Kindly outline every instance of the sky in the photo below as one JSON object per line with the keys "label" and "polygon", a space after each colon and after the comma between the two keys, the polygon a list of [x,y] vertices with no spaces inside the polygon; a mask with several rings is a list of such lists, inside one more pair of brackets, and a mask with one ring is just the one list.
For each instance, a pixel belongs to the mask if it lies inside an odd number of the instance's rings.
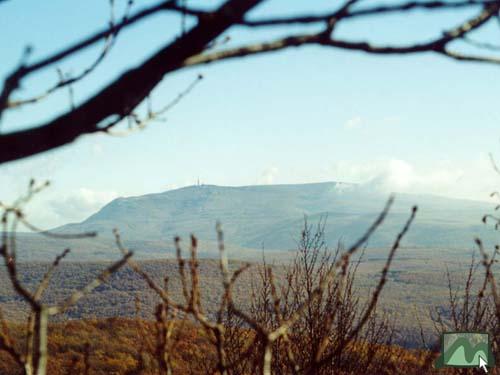
{"label": "sky", "polygon": [[[500,178],[493,172],[488,155],[492,151],[500,160],[500,107],[498,103],[500,67],[456,62],[433,54],[388,57],[317,47],[306,47],[184,70],[166,77],[152,94],[152,107],[159,108],[172,100],[202,73],[204,78],[189,95],[165,115],[165,121],[152,123],[145,130],[120,137],[99,134],[81,137],[74,144],[37,156],[0,166],[0,201],[11,202],[24,191],[30,178],[51,181],[51,185],[32,202],[27,212],[33,223],[46,228],[82,220],[116,197],[155,193],[194,184],[241,185],[340,181],[367,184],[383,191],[434,194],[456,198],[487,200],[490,193],[498,187]],[[33,2],[19,0],[2,3],[0,7],[1,78],[17,65],[25,47],[30,44],[34,50],[28,61],[35,61],[105,26],[109,19],[109,7],[106,1],[71,2],[60,0]],[[108,56],[92,75],[73,88],[77,104],[125,70],[140,63],[179,33],[180,19],[165,12],[122,32]],[[359,20],[338,28],[339,37],[383,43],[424,40],[461,21],[470,13],[455,11],[430,15],[424,12],[414,12],[411,17],[387,17],[375,20]],[[42,123],[69,109],[68,95],[64,90],[39,104],[8,112],[0,125],[3,133]],[[308,13],[331,8],[332,1],[303,1],[269,0],[253,13],[253,17],[292,14],[309,9]],[[263,32],[232,29],[225,33],[232,38],[224,47],[276,38],[285,32],[281,29],[268,29]],[[39,76],[27,80],[15,96],[21,98],[40,92],[58,79],[55,69],[47,69]],[[76,75],[95,59],[103,45],[99,45],[64,61],[59,68]],[[491,28],[476,37],[494,42],[499,39],[500,30]],[[137,0],[133,12],[154,2]],[[117,1],[116,14],[123,12],[125,1]],[[304,32],[299,26],[287,32]],[[192,5],[208,3],[191,0]]]}

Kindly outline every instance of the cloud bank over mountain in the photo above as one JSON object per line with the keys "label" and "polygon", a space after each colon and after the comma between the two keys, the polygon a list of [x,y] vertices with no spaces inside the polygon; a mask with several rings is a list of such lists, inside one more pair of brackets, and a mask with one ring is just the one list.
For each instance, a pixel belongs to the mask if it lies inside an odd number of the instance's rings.
{"label": "cloud bank over mountain", "polygon": [[460,165],[447,161],[439,161],[429,167],[418,167],[409,161],[398,159],[375,160],[369,163],[359,163],[346,161],[334,162],[329,170],[338,180],[357,182],[368,190],[375,190],[382,193],[394,192],[416,194],[431,194],[454,198],[488,201],[490,193],[496,189],[499,179],[493,170],[490,159],[484,154],[474,161]]}

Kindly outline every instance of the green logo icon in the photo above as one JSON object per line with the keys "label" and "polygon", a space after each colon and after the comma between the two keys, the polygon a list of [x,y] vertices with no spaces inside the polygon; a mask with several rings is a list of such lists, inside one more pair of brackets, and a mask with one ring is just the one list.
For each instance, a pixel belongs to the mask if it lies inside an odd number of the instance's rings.
{"label": "green logo icon", "polygon": [[487,368],[495,365],[488,333],[469,332],[450,332],[442,334],[442,348],[440,357],[435,361],[435,368],[450,367],[454,367],[467,368],[474,367],[483,369],[486,372],[488,372]]}

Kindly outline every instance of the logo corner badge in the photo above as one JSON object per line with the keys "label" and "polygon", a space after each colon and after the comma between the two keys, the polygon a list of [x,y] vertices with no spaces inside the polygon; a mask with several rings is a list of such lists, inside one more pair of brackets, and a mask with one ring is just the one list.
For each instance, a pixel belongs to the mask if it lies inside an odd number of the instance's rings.
{"label": "logo corner badge", "polygon": [[494,360],[491,345],[490,337],[488,333],[480,332],[447,332],[442,334],[441,341],[441,353],[435,362],[435,368],[453,367],[458,368],[471,368],[475,367],[483,370],[487,373],[489,368],[494,367]]}

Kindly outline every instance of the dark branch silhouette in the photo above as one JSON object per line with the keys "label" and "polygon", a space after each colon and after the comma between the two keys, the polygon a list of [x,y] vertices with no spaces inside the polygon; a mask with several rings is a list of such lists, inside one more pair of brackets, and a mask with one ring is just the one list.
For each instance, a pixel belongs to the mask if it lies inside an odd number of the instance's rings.
{"label": "dark branch silhouette", "polygon": [[[228,0],[215,10],[204,10],[194,9],[174,1],[164,1],[131,15],[126,14],[119,22],[112,22],[109,27],[34,63],[28,64],[29,50],[23,58],[19,67],[5,79],[0,96],[0,118],[5,111],[34,102],[63,87],[70,87],[88,76],[106,56],[110,44],[120,31],[139,21],[163,11],[178,13],[182,18],[182,32],[173,42],[166,44],[141,64],[128,70],[101,90],[77,106],[73,104],[69,111],[45,123],[35,124],[28,129],[0,134],[0,164],[44,152],[72,142],[81,135],[106,131],[126,118],[136,119],[134,111],[150,94],[164,76],[188,67],[281,50],[286,48],[312,45],[384,55],[418,54],[431,52],[456,60],[500,64],[500,58],[489,43],[478,41],[473,42],[476,48],[491,54],[466,54],[451,45],[461,40],[472,43],[468,35],[486,25],[498,15],[500,2],[489,0],[425,1],[411,1],[398,4],[372,6],[362,5],[362,1],[345,1],[335,10],[324,14],[262,19],[248,19],[247,14],[265,0]],[[378,45],[363,41],[348,41],[334,36],[337,25],[350,20],[392,14],[404,14],[419,9],[431,12],[454,9],[474,9],[476,14],[456,27],[445,31],[431,40],[403,45]],[[95,63],[75,77],[62,76],[59,82],[44,93],[27,99],[13,100],[12,95],[19,87],[23,80],[93,45],[102,40],[108,41]],[[261,28],[272,27],[286,27],[294,24],[314,24],[322,27],[321,31],[308,34],[292,35],[279,39],[211,52],[209,47],[215,45],[218,37],[233,27]],[[196,23],[190,30],[186,30],[186,16],[195,19]]]}

